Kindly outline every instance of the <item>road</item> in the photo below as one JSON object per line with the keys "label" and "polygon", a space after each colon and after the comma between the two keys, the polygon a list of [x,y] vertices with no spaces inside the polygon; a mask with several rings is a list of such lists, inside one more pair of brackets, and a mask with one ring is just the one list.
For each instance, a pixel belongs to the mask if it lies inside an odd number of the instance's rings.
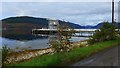
{"label": "road", "polygon": [[108,49],[105,50],[97,54],[90,57],[84,59],[72,65],[73,66],[116,66],[120,65],[118,61],[120,60],[120,53],[118,55],[118,49],[119,51],[120,52],[120,46],[118,46]]}

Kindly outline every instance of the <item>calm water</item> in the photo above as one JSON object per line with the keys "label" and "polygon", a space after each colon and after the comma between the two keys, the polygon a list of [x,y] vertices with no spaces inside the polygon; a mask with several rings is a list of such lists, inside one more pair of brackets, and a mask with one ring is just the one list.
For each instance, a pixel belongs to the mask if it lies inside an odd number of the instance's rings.
{"label": "calm water", "polygon": [[[9,48],[14,49],[17,47],[21,48],[25,48],[36,49],[40,49],[49,47],[49,39],[47,38],[42,38],[30,40],[21,40],[23,41],[19,40],[11,39],[0,37],[0,42],[2,45],[2,46],[0,46],[1,47],[4,45],[7,45]],[[72,42],[75,42],[83,40],[88,39],[87,37],[73,37],[71,38]]]}

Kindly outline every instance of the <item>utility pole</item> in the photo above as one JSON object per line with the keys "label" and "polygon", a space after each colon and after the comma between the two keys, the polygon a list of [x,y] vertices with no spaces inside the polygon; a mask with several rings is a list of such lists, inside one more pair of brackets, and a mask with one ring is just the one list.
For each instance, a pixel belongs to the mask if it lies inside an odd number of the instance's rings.
{"label": "utility pole", "polygon": [[112,0],[112,23],[114,23],[114,0]]}

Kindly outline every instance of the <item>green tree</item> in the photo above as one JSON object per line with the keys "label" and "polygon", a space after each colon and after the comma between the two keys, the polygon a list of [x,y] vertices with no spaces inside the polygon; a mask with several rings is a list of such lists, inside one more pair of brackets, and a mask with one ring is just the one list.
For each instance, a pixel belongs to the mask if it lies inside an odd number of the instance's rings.
{"label": "green tree", "polygon": [[96,30],[95,33],[96,34],[92,34],[94,35],[90,38],[89,43],[90,44],[92,44],[96,42],[103,42],[103,41],[116,39],[116,33],[115,28],[116,28],[114,23],[112,24],[111,24],[108,22],[104,22],[100,29]]}
{"label": "green tree", "polygon": [[74,33],[74,30],[68,26],[67,25],[63,25],[61,26],[60,26],[56,29],[58,30],[57,35],[57,39],[56,40],[52,39],[51,39],[50,43],[53,48],[54,48],[56,52],[65,51],[69,51],[71,49],[71,45],[70,41],[71,37]]}
{"label": "green tree", "polygon": [[9,50],[10,52],[10,48],[8,48],[5,44],[2,48],[2,64],[4,67],[4,63],[6,60],[6,58],[8,54]]}

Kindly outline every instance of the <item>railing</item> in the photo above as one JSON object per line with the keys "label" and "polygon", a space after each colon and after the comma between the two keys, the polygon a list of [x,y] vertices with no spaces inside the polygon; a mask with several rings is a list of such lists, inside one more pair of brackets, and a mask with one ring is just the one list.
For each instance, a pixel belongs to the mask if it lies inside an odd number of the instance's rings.
{"label": "railing", "polygon": [[[82,35],[82,37],[86,36],[84,37],[88,36],[92,36],[95,32],[97,29],[74,29],[75,33],[80,33],[78,35],[76,34],[72,35],[74,36],[81,37]],[[50,32],[55,33],[57,33],[58,30],[56,29],[32,29],[32,33],[35,34],[40,35],[41,34],[50,35]],[[116,31],[120,31],[120,29],[115,29]],[[68,30],[62,30],[65,31],[70,31]]]}
{"label": "railing", "polygon": [[[87,37],[85,36],[89,37],[87,36],[92,36],[94,32],[95,34],[95,30],[98,30],[96,29],[74,29],[74,31],[75,33],[79,33],[80,34],[76,34],[72,35],[72,36],[81,37]],[[38,35],[44,34],[49,36],[50,34],[50,32],[55,33],[57,33],[58,30],[56,29],[34,29],[33,28],[32,33]],[[65,31],[71,31],[69,29],[67,30],[62,30]]]}

